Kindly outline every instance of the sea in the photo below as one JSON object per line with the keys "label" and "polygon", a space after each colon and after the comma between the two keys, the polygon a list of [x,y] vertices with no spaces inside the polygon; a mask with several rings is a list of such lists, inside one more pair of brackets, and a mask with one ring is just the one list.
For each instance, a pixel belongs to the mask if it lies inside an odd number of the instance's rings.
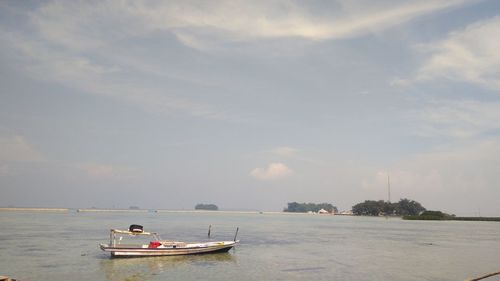
{"label": "sea", "polygon": [[[444,280],[464,280],[500,270],[500,222],[432,221],[406,221],[399,218],[341,216],[302,214],[195,212],[57,212],[1,211],[0,216],[0,274],[23,281],[96,280],[121,281],[150,280],[230,280],[234,281],[257,280],[353,280],[357,281],[390,280]],[[240,244],[228,253],[188,256],[113,259],[99,249],[99,243],[108,243],[110,228],[127,229],[130,224],[142,224],[145,231],[155,231],[161,234],[161,239],[183,241],[207,241],[208,228],[211,224],[211,240],[233,240],[237,226]],[[485,280],[500,280],[497,276]]]}

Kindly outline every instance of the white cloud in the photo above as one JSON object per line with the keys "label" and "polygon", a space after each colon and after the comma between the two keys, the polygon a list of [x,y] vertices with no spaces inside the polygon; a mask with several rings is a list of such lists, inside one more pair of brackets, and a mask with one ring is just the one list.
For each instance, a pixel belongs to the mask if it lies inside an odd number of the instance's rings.
{"label": "white cloud", "polygon": [[[131,55],[131,51],[121,51],[117,46],[138,40],[153,34],[157,37],[173,35],[186,45],[196,49],[225,48],[237,48],[242,45],[234,42],[258,42],[262,39],[302,38],[309,41],[353,37],[380,30],[405,22],[419,16],[455,6],[462,5],[465,1],[424,1],[405,3],[398,1],[377,2],[376,6],[361,2],[356,6],[349,1],[342,1],[329,8],[314,8],[302,3],[282,0],[257,2],[220,0],[207,2],[187,1],[172,1],[155,3],[136,1],[111,1],[96,3],[86,2],[50,1],[27,13],[29,20],[25,34],[9,30],[7,26],[0,28],[0,35],[4,42],[19,59],[17,65],[36,79],[58,83],[84,92],[108,97],[131,104],[155,113],[172,114],[180,112],[203,118],[220,120],[239,119],[229,112],[214,105],[201,103],[154,83],[130,82],[130,76],[160,77],[202,86],[205,81],[173,70],[154,59]],[[321,10],[320,14],[313,9]]]}
{"label": "white cloud", "polygon": [[185,45],[198,49],[209,49],[218,48],[221,44],[239,41],[250,41],[261,38],[285,38],[294,37],[312,40],[340,39],[358,36],[378,31],[406,22],[419,16],[462,4],[466,1],[424,1],[404,3],[400,1],[386,1],[375,4],[361,1],[356,6],[349,1],[339,1],[335,7],[323,7],[320,13],[314,13],[311,8],[301,3],[279,0],[275,1],[252,2],[246,1],[213,1],[203,4],[187,1],[179,2],[158,7],[135,7],[135,14],[146,21],[148,25],[157,29],[171,30]]}
{"label": "white cloud", "polygon": [[281,146],[283,147],[278,147],[270,151],[274,154],[285,157],[292,157],[296,155],[298,151],[298,149],[286,146]]}
{"label": "white cloud", "polygon": [[[107,97],[137,106],[149,112],[165,114],[172,114],[180,112],[203,118],[221,120],[228,117],[226,112],[218,110],[211,106],[195,102],[166,90],[159,86],[146,85],[142,83],[133,83],[129,81],[129,77],[125,76],[121,69],[122,62],[120,58],[116,62],[106,64],[102,61],[98,62],[85,57],[70,49],[56,50],[49,45],[40,43],[35,40],[15,34],[0,31],[0,34],[11,47],[16,50],[16,55],[20,55],[20,60],[27,74],[36,79],[57,83],[88,93]],[[141,72],[143,67],[139,67]]]}
{"label": "white cloud", "polygon": [[464,30],[456,31],[448,35],[446,39],[425,46],[425,50],[430,50],[432,54],[430,57],[419,70],[417,76],[417,80],[426,80],[440,78],[444,78],[477,84],[487,88],[500,91],[500,48],[500,18],[499,16],[486,20],[480,21],[468,26]]}
{"label": "white cloud", "polygon": [[41,153],[36,150],[24,137],[16,135],[17,136],[8,136],[0,137],[0,162],[6,162],[4,163],[13,162],[37,162],[44,161],[44,158]]}
{"label": "white cloud", "polygon": [[250,172],[250,175],[257,179],[262,180],[272,180],[284,178],[292,174],[292,170],[288,168],[285,164],[281,163],[270,163],[267,168],[256,168]]}
{"label": "white cloud", "polygon": [[[220,0],[207,2],[192,1],[144,2],[109,1],[104,3],[54,1],[47,4],[31,15],[32,19],[41,34],[49,40],[76,49],[95,49],[106,45],[111,40],[118,40],[143,33],[158,30],[165,30],[173,33],[185,44],[197,49],[229,42],[245,41],[261,38],[281,38],[296,37],[312,40],[335,39],[347,38],[385,29],[409,21],[419,16],[467,3],[463,0],[445,1],[441,0],[412,2],[394,1],[356,1],[339,1],[323,7],[311,7],[308,3],[284,0],[268,1],[234,1]],[[98,27],[108,26],[106,30]]]}
{"label": "white cloud", "polygon": [[456,138],[464,138],[477,137],[490,132],[493,132],[500,129],[500,102],[484,102],[469,100],[457,101],[435,102],[417,114],[417,119],[423,123],[418,129],[417,135],[428,137],[433,137],[440,136]]}
{"label": "white cloud", "polygon": [[389,85],[395,87],[405,87],[409,85],[413,82],[411,79],[405,79],[398,77],[393,77],[393,78],[389,80]]}
{"label": "white cloud", "polygon": [[[415,83],[438,79],[446,79],[474,84],[484,88],[500,92],[500,37],[500,16],[476,22],[463,29],[452,32],[444,39],[425,45],[418,46],[420,50],[430,53],[429,57],[418,70],[414,78],[407,80],[396,78],[390,84],[394,86],[407,86]],[[416,135],[427,137],[448,137],[460,139],[467,138],[476,138],[491,133],[496,133],[500,128],[500,103],[496,101],[482,101],[469,99],[465,100],[434,101],[429,104],[421,111],[417,113],[416,118],[422,123],[417,129]]]}
{"label": "white cloud", "polygon": [[125,181],[135,179],[139,177],[138,171],[136,169],[129,167],[113,165],[97,163],[79,163],[81,164],[76,164],[76,168],[81,171],[85,173],[88,179],[95,180],[104,180]]}

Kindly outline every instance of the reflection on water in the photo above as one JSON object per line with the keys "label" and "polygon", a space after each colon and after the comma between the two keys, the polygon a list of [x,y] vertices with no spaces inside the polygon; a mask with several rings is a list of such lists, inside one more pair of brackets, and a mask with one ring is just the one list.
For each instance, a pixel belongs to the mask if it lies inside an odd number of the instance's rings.
{"label": "reflection on water", "polygon": [[150,276],[158,275],[176,267],[176,269],[187,266],[198,266],[196,267],[212,266],[218,263],[236,263],[236,259],[235,256],[229,253],[213,253],[215,254],[175,256],[153,257],[131,258],[107,258],[100,261],[100,266],[106,276],[106,280],[111,281],[124,281],[147,280],[151,280]]}

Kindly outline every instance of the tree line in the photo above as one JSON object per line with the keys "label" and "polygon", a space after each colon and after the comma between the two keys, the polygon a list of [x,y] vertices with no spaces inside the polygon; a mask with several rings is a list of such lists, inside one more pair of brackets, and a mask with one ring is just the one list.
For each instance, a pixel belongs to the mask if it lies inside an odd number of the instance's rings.
{"label": "tree line", "polygon": [[195,210],[214,210],[214,211],[218,210],[218,206],[214,204],[204,204],[200,203],[195,206]]}
{"label": "tree line", "polygon": [[372,200],[367,200],[361,203],[356,204],[352,207],[352,211],[354,215],[376,216],[385,215],[395,215],[400,216],[417,215],[426,210],[419,202],[412,200],[406,199],[400,199],[400,202],[392,203],[381,200],[376,201]]}
{"label": "tree line", "polygon": [[500,221],[500,217],[458,217],[453,214],[449,214],[439,211],[425,211],[418,215],[413,215],[403,216],[403,219],[408,220],[446,220],[467,221]]}
{"label": "tree line", "polygon": [[287,208],[284,208],[283,212],[298,212],[302,213],[313,212],[317,212],[322,209],[323,209],[331,213],[337,213],[338,211],[337,207],[329,203],[318,203],[320,204],[312,203],[305,203],[289,202]]}

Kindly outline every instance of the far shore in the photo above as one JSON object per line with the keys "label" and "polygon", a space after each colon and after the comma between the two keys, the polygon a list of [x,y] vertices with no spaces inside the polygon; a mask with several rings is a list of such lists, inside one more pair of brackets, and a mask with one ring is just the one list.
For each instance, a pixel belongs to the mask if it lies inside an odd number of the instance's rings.
{"label": "far shore", "polygon": [[[43,212],[69,212],[73,211],[80,212],[91,212],[95,213],[104,212],[118,212],[141,213],[145,213],[149,212],[154,213],[204,213],[208,214],[212,213],[235,214],[262,214],[285,215],[320,215],[318,214],[304,213],[294,212],[272,211],[254,211],[244,210],[240,211],[236,210],[182,210],[156,209],[121,209],[87,208],[71,209],[73,208],[41,208],[19,207],[0,207],[0,211],[13,211],[11,212],[20,211]],[[333,214],[321,214],[321,216],[330,216]],[[340,215],[339,213],[334,215]]]}
{"label": "far shore", "polygon": [[236,210],[181,210],[159,209],[153,209],[149,210],[145,209],[77,209],[77,212],[141,212],[164,213],[204,213],[209,214],[213,213],[236,214],[277,214],[288,215],[307,214],[305,213],[293,213],[289,212],[269,211],[248,211],[244,210],[240,211]]}
{"label": "far shore", "polygon": [[[77,212],[140,212],[163,213],[204,213],[209,214],[213,213],[236,214],[264,214],[287,215],[319,215],[323,216],[334,215],[332,214],[321,214],[293,212],[274,211],[240,210],[242,211],[236,210],[180,210],[158,209],[153,209],[149,210],[143,209],[77,209]],[[335,214],[336,216],[341,214]]]}
{"label": "far shore", "polygon": [[[120,213],[179,213],[219,214],[249,214],[272,215],[304,216],[321,216],[319,217],[328,216],[332,217],[343,216],[349,216],[369,218],[394,218],[416,220],[420,220],[417,218],[404,218],[400,216],[368,216],[344,214],[335,214],[327,213],[329,214],[307,213],[295,212],[273,211],[243,210],[240,211],[236,210],[187,210],[151,209],[121,209],[87,208],[50,208],[28,207],[0,207],[0,212],[47,212],[70,213],[74,212],[81,213],[109,213],[113,212]],[[456,217],[456,218],[444,220],[445,221],[496,221],[500,221],[500,217]]]}
{"label": "far shore", "polygon": [[24,211],[43,212],[67,212],[71,209],[65,208],[39,208],[21,207],[0,207],[0,211]]}
{"label": "far shore", "polygon": [[87,209],[76,209],[77,212],[135,212],[144,213],[149,211],[145,209],[103,209],[89,208]]}

